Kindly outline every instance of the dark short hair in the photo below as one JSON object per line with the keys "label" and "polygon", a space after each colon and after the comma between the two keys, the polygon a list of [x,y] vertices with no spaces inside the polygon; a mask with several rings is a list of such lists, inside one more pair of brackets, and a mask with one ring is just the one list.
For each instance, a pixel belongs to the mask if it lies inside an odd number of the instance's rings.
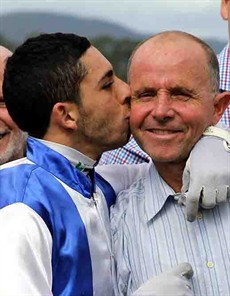
{"label": "dark short hair", "polygon": [[58,102],[71,102],[80,103],[80,98],[79,89],[80,83],[87,74],[86,68],[80,60],[81,57],[91,45],[87,38],[78,36],[74,34],[53,33],[55,34],[43,34],[27,40],[15,50],[14,54],[8,59],[5,69],[3,87],[4,99],[10,115],[19,127],[21,129],[28,132],[32,136],[42,138],[46,132],[50,122],[50,115],[54,105]]}

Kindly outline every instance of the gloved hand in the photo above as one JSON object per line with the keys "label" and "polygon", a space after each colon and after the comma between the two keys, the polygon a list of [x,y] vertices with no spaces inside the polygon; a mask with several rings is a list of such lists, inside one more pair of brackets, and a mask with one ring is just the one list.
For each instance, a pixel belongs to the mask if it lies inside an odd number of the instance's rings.
{"label": "gloved hand", "polygon": [[134,296],[188,296],[192,296],[194,295],[191,289],[191,285],[189,280],[193,275],[193,271],[191,265],[188,263],[181,263],[175,267],[170,270],[152,278],[145,283],[137,290],[131,295]]}
{"label": "gloved hand", "polygon": [[[216,136],[204,135],[197,143],[192,150],[188,159],[186,165],[183,175],[182,195],[179,199],[179,203],[183,203],[186,205],[187,221],[195,221],[198,210],[199,204],[204,208],[209,209],[215,207],[218,203],[226,202],[230,195],[230,151],[225,140]],[[230,133],[224,130],[226,138],[230,137]]]}

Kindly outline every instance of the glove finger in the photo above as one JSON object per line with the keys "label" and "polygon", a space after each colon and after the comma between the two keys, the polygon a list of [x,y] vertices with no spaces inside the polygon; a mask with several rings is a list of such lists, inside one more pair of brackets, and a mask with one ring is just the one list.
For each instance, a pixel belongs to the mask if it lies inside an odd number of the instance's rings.
{"label": "glove finger", "polygon": [[192,278],[193,274],[193,270],[191,264],[186,262],[182,263],[181,263],[171,269],[172,270],[167,271],[167,274],[172,275],[177,275],[175,276],[179,275],[185,277],[187,279],[188,279]]}
{"label": "glove finger", "polygon": [[[190,280],[192,276],[188,279],[188,278],[183,275],[179,275],[179,276],[178,280],[180,277],[181,284],[183,281],[183,286],[184,286],[189,290],[193,289],[192,288],[192,285]],[[182,284],[181,285],[182,287]]]}
{"label": "glove finger", "polygon": [[188,160],[185,167],[185,168],[183,172],[182,181],[182,190],[181,188],[182,193],[186,192],[189,188],[190,182],[190,164]]}
{"label": "glove finger", "polygon": [[230,186],[220,186],[220,188],[219,186],[217,190],[216,203],[218,204],[222,203],[227,202],[228,187]]}
{"label": "glove finger", "polygon": [[177,289],[177,292],[180,294],[175,293],[176,291],[175,289],[173,292],[171,288],[172,293],[169,295],[173,296],[178,295],[190,296],[194,296],[192,289],[192,284],[191,280],[186,278],[185,276],[181,275],[177,276],[174,276],[174,288],[176,285]]}
{"label": "glove finger", "polygon": [[181,194],[177,196],[179,206],[180,205],[186,206],[186,201],[187,193],[181,193]]}
{"label": "glove finger", "polygon": [[200,191],[194,191],[190,190],[185,194],[187,194],[186,203],[186,216],[188,221],[193,222],[196,218],[198,212],[200,199],[202,194],[202,189],[198,190]]}
{"label": "glove finger", "polygon": [[202,190],[201,206],[206,209],[210,209],[216,206],[217,194],[217,190],[214,188],[208,187],[210,188],[204,187],[203,192]]}

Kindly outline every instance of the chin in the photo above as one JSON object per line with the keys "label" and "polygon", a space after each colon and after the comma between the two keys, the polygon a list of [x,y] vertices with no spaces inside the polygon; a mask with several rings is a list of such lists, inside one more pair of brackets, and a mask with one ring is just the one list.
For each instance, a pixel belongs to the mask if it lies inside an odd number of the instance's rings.
{"label": "chin", "polygon": [[153,152],[148,153],[148,152],[146,153],[150,155],[150,156],[154,162],[177,162],[181,160],[182,160],[182,155],[180,154],[175,154],[169,153],[167,154],[163,149],[159,152],[161,153]]}
{"label": "chin", "polygon": [[127,143],[129,140],[130,136],[126,136],[128,135],[125,136],[121,138],[120,136],[118,140],[117,138],[117,141],[113,141],[110,145],[109,149],[106,150],[112,150],[120,148],[127,144]]}

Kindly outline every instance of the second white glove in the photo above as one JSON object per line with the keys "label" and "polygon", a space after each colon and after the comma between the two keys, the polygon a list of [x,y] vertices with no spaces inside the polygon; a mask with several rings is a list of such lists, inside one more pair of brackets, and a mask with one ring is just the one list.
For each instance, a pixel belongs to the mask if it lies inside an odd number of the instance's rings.
{"label": "second white glove", "polygon": [[158,276],[153,277],[145,283],[134,292],[132,296],[192,296],[194,295],[191,288],[191,282],[188,280],[192,278],[193,274],[192,266],[188,263],[182,263],[164,273],[163,273]]}

